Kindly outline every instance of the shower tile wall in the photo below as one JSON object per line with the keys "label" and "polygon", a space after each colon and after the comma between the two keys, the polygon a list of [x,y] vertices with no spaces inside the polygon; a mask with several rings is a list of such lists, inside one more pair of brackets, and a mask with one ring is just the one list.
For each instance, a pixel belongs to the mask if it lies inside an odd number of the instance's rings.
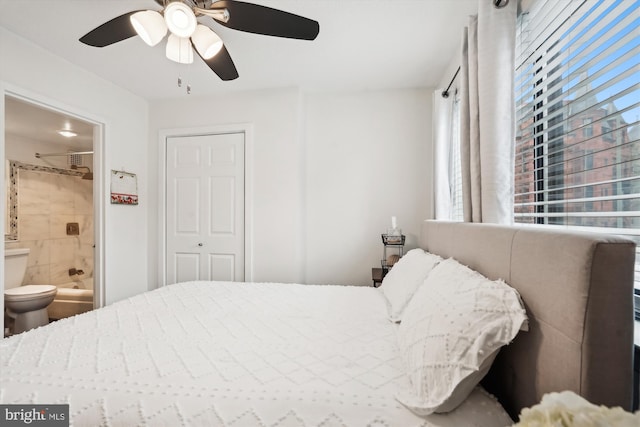
{"label": "shower tile wall", "polygon": [[[10,245],[17,247],[27,247],[31,249],[27,270],[23,284],[50,284],[57,285],[93,276],[94,235],[93,230],[93,180],[83,180],[79,177],[36,171],[20,170],[18,182],[18,242]],[[66,235],[66,224],[70,222],[79,222],[80,234],[73,236]],[[71,268],[84,270],[84,275],[70,277],[67,271]]]}

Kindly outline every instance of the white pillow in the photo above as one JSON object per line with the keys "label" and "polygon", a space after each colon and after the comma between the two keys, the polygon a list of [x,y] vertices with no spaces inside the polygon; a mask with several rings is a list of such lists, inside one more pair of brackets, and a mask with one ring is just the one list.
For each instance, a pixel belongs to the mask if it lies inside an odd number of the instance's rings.
{"label": "white pillow", "polygon": [[499,349],[513,340],[526,319],[526,314],[517,291],[502,281],[492,281],[451,258],[440,263],[430,272],[423,285],[419,287],[404,313],[398,332],[398,343],[406,370],[412,385],[411,390],[403,390],[395,397],[416,414],[422,415],[453,410],[463,401],[488,370]]}
{"label": "white pillow", "polygon": [[442,258],[436,255],[430,254],[419,248],[416,248],[409,251],[394,265],[384,278],[380,288],[387,299],[389,304],[389,318],[393,321],[400,321],[402,317],[402,313],[414,294],[418,287],[422,284],[429,273]]}

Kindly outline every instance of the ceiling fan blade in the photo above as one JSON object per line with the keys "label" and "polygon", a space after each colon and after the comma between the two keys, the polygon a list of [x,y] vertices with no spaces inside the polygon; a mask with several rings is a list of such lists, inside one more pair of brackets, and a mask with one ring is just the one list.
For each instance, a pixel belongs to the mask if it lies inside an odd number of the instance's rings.
{"label": "ceiling fan blade", "polygon": [[268,7],[255,4],[232,0],[222,0],[213,3],[210,10],[220,10],[227,9],[229,14],[229,18],[227,22],[216,20],[220,24],[233,29],[251,33],[280,37],[305,40],[314,40],[317,36],[319,32],[319,22],[297,15]]}
{"label": "ceiling fan blade", "polygon": [[139,11],[132,11],[117,17],[101,25],[89,32],[79,39],[81,43],[96,47],[104,47],[126,39],[136,35],[137,34],[130,21],[129,17]]}
{"label": "ceiling fan blade", "polygon": [[203,58],[194,45],[194,49],[199,56],[220,79],[224,81],[229,81],[238,78],[239,76],[233,61],[225,45],[223,45],[221,49],[213,58],[207,59]]}

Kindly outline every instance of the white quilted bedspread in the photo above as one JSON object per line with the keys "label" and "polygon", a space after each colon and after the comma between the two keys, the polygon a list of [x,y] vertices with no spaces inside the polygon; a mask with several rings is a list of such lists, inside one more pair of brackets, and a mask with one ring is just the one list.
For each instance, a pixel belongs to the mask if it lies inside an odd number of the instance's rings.
{"label": "white quilted bedspread", "polygon": [[396,392],[407,384],[396,345],[396,326],[387,320],[385,300],[378,289],[359,287],[268,284],[245,284],[221,282],[190,282],[169,286],[116,303],[104,308],[60,321],[1,341],[0,403],[69,403],[73,426],[275,426],[282,427],[315,426],[331,427],[346,426],[504,426],[512,423],[499,405],[481,389],[476,389],[463,405],[450,414],[422,418],[414,415],[394,399]]}

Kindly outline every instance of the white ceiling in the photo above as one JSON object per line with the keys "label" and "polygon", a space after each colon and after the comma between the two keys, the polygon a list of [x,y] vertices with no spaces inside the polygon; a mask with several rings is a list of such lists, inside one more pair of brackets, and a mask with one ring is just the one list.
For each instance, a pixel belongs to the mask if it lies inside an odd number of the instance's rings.
{"label": "white ceiling", "polygon": [[477,0],[251,0],[256,3],[298,14],[320,22],[320,33],[316,41],[300,41],[251,34],[224,28],[208,18],[200,18],[201,22],[209,25],[223,38],[241,76],[233,82],[223,82],[196,56],[194,63],[188,66],[173,63],[164,57],[164,42],[152,49],[137,37],[100,49],[84,45],[77,40],[93,28],[115,17],[132,10],[159,8],[153,0],[0,0],[0,25],[47,50],[148,100],[186,97],[185,88],[177,88],[178,75],[192,86],[192,96],[201,96],[230,91],[296,87],[309,91],[360,90],[395,88],[436,87],[450,61],[458,51],[462,28],[466,24],[468,15],[477,13]]}
{"label": "white ceiling", "polygon": [[[68,115],[54,111],[14,98],[5,96],[5,133],[28,139],[52,144],[50,149],[55,152],[67,151],[69,147],[77,151],[93,151],[93,125]],[[68,129],[76,132],[77,136],[70,138],[59,135],[58,130]],[[65,147],[65,150],[54,148],[57,146]]]}

